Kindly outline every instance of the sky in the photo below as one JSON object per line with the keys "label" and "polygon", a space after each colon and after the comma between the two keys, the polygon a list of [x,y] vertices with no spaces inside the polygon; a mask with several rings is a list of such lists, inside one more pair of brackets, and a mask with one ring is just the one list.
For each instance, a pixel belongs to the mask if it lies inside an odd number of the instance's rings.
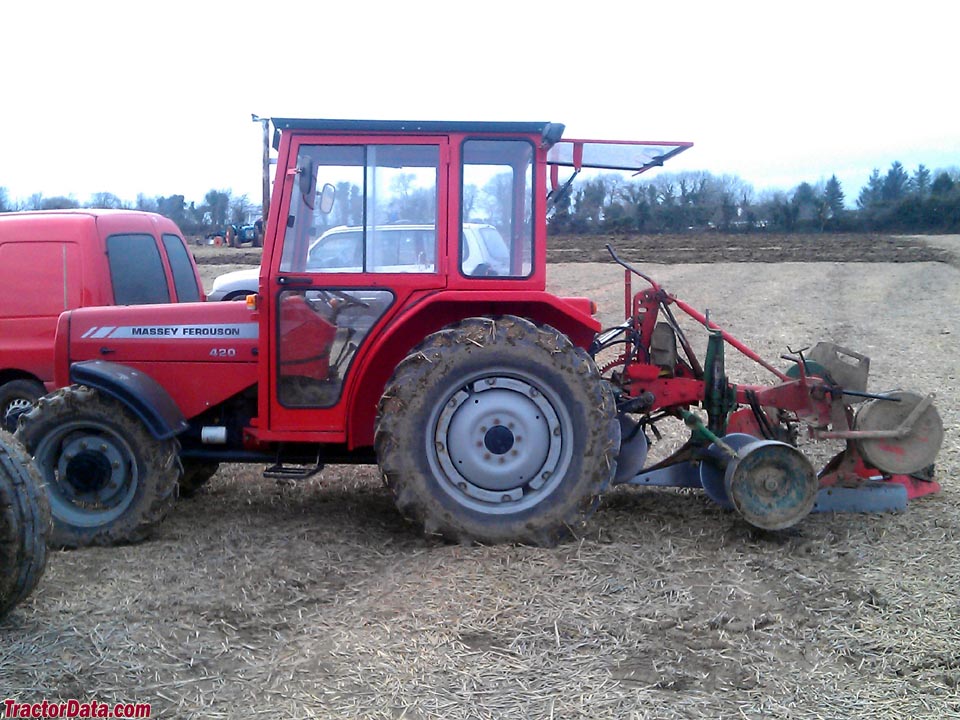
{"label": "sky", "polygon": [[957,90],[959,4],[948,2],[862,2],[851,0],[792,2],[620,2],[571,3],[488,0],[481,2],[384,2],[380,0],[234,2],[82,2],[9,0],[2,11],[3,41],[0,45],[0,184],[13,201],[70,194],[82,202],[95,192],[111,192],[123,198],[178,194],[199,202],[210,188],[261,200],[262,130],[250,113],[260,116],[416,120],[552,121],[566,124],[565,138],[692,141],[695,146],[667,164],[665,172],[705,170],[716,175],[737,175],[760,192],[822,181],[836,173],[850,204],[875,167],[884,172],[898,160],[912,173],[920,162],[932,169],[960,166],[960,94]]}

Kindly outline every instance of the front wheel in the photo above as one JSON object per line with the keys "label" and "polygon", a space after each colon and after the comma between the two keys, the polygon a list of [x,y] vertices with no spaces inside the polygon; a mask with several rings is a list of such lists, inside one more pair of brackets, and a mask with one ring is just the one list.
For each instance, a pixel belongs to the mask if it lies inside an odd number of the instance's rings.
{"label": "front wheel", "polygon": [[35,460],[48,491],[53,519],[52,544],[70,547],[137,542],[145,538],[167,513],[174,501],[180,469],[178,456],[179,444],[175,439],[156,440],[129,410],[116,400],[84,386],[71,386],[41,399],[33,409],[22,417],[17,436]]}
{"label": "front wheel", "polygon": [[13,436],[0,429],[0,619],[32,592],[44,572],[46,562],[47,540],[50,528],[50,512],[44,488],[33,462]]}
{"label": "front wheel", "polygon": [[438,534],[456,542],[515,542],[550,546],[581,528],[615,473],[620,434],[613,395],[588,355],[555,329],[510,315],[496,319],[470,318],[431,335],[398,366],[380,401],[375,444],[381,471],[402,513],[425,528],[427,534]]}

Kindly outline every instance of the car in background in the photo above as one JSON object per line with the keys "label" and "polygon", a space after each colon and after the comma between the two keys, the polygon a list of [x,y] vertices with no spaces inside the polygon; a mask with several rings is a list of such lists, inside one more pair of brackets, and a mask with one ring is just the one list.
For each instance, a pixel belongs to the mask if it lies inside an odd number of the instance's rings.
{"label": "car in background", "polygon": [[[309,248],[306,268],[308,272],[337,273],[355,273],[364,272],[364,261],[368,271],[387,273],[435,273],[436,233],[434,225],[397,224],[379,226],[365,232],[373,234],[366,247],[366,259],[364,255],[364,228],[359,226],[341,226],[330,229],[313,242]],[[509,251],[499,231],[491,225],[480,223],[464,223],[461,242],[463,255],[461,265],[465,274],[476,276],[495,276],[509,273]],[[207,300],[240,300],[258,291],[260,269],[252,267],[219,275],[214,281]]]}

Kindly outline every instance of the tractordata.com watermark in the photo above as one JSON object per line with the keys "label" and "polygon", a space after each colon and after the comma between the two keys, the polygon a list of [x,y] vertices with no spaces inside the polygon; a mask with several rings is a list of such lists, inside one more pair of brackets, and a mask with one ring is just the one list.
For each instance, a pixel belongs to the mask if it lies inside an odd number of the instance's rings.
{"label": "tractordata.com watermark", "polygon": [[147,703],[110,703],[93,700],[85,702],[73,699],[63,701],[19,702],[12,699],[4,699],[2,707],[2,718],[151,718],[151,705]]}

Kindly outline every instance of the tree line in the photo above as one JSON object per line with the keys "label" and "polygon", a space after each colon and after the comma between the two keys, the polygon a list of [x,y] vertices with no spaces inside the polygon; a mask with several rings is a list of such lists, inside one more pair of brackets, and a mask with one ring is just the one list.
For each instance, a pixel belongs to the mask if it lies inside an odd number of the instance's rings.
{"label": "tree line", "polygon": [[568,194],[555,198],[553,211],[548,221],[551,232],[568,234],[607,232],[675,233],[693,230],[714,229],[727,232],[855,232],[859,231],[960,232],[960,171],[953,169],[932,172],[921,164],[912,174],[896,161],[884,175],[876,168],[857,196],[854,207],[847,207],[846,195],[836,175],[815,184],[804,182],[789,192],[777,191],[754,192],[753,187],[735,175],[714,175],[706,171],[661,174],[647,181],[625,179],[622,175],[602,174],[583,180]]}
{"label": "tree line", "polygon": [[32,195],[25,201],[14,203],[10,201],[5,188],[0,187],[0,211],[72,209],[81,208],[130,209],[159,213],[173,220],[185,235],[201,235],[214,231],[221,231],[228,225],[242,225],[248,222],[252,216],[259,216],[261,205],[252,203],[246,194],[234,196],[231,190],[211,190],[206,193],[202,202],[187,201],[184,195],[156,196],[152,198],[141,193],[133,203],[121,200],[117,195],[109,192],[95,193],[84,203],[71,196],[56,196],[46,197],[39,193]]}
{"label": "tree line", "polygon": [[[602,174],[577,181],[571,191],[555,197],[548,221],[550,230],[557,234],[602,233],[669,233],[709,229],[731,232],[846,232],[871,231],[922,232],[960,232],[960,170],[954,168],[932,171],[920,164],[911,174],[900,162],[893,162],[885,174],[876,168],[859,192],[852,208],[847,205],[845,192],[836,176],[817,183],[803,182],[792,190],[755,192],[751,185],[735,175],[715,175],[705,171],[660,174],[649,180],[633,180],[617,174]],[[131,204],[108,192],[95,193],[85,204],[70,196],[45,197],[38,193],[19,203],[10,202],[6,190],[0,186],[0,211],[76,208],[127,208],[156,212],[174,220],[185,234],[200,234],[224,228],[228,224],[243,224],[260,209],[245,195],[233,196],[231,190],[210,190],[199,204],[180,195],[149,197],[142,194]],[[470,204],[477,193],[474,187],[472,193],[465,192],[464,202]]]}

